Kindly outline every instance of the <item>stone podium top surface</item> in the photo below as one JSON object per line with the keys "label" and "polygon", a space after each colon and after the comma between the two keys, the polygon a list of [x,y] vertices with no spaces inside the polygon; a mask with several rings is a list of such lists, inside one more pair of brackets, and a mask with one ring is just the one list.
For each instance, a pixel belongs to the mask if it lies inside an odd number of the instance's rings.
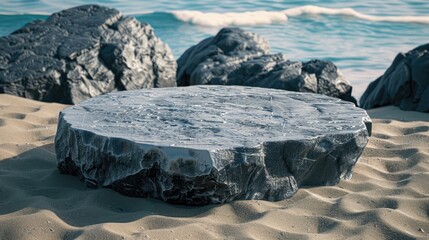
{"label": "stone podium top surface", "polygon": [[357,132],[368,128],[370,134],[370,119],[365,110],[355,107],[352,103],[318,94],[304,93],[262,88],[235,86],[190,86],[192,87],[146,89],[111,93],[84,101],[77,105],[66,109],[61,113],[64,120],[74,128],[94,133],[106,137],[127,139],[137,143],[162,146],[180,147],[209,150],[256,146],[265,142],[307,139],[323,136]]}

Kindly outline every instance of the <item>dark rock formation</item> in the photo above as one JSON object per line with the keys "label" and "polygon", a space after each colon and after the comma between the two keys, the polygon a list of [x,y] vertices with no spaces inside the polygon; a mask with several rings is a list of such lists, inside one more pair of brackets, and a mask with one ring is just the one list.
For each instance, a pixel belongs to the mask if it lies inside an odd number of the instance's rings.
{"label": "dark rock formation", "polygon": [[127,90],[154,87],[162,87],[175,86],[176,63],[168,46],[158,39],[149,25],[138,22],[134,17],[126,17],[116,10],[95,5],[87,5],[73,8],[53,14],[45,21],[32,22],[8,36],[0,38],[0,93],[7,93],[43,101],[73,104],[85,99],[116,90]]}
{"label": "dark rock formation", "polygon": [[398,54],[391,65],[382,76],[371,83],[366,90],[360,100],[361,107],[368,109],[389,105],[395,105],[404,110],[412,110],[424,112],[429,112],[429,44],[425,44],[414,49],[405,54],[401,53]]}
{"label": "dark rock formation", "polygon": [[170,88],[117,92],[90,99],[64,110],[60,114],[55,144],[59,170],[63,173],[79,175],[92,187],[110,187],[123,194],[131,196],[155,198],[174,203],[196,205],[227,202],[236,199],[265,199],[273,201],[287,198],[293,195],[301,185],[333,185],[343,178],[350,178],[352,169],[366,144],[371,131],[371,121],[365,111],[348,102],[318,94],[302,93],[271,89],[236,86],[193,86],[180,88]]}
{"label": "dark rock formation", "polygon": [[327,61],[315,60],[305,63],[288,61],[283,54],[268,54],[269,50],[268,43],[262,38],[255,34],[247,32],[238,28],[223,28],[216,36],[208,38],[187,50],[178,60],[177,81],[177,86],[204,85],[238,85],[280,89],[303,92],[310,92],[322,94],[338,98],[356,103],[356,100],[351,96],[352,88],[332,62]]}

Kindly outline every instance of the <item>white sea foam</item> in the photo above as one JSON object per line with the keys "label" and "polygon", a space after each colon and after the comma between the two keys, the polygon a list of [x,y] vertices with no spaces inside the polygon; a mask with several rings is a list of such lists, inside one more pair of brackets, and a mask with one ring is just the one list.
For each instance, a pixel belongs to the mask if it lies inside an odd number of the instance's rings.
{"label": "white sea foam", "polygon": [[217,13],[211,12],[189,11],[173,11],[172,14],[179,20],[197,25],[209,26],[214,27],[218,27],[232,25],[238,26],[247,25],[267,25],[275,23],[287,22],[288,17],[282,12],[258,11],[246,12],[237,12]]}
{"label": "white sea foam", "polygon": [[17,15],[33,15],[48,16],[52,14],[53,13],[41,12],[0,12],[0,15],[10,16]]}
{"label": "white sea foam", "polygon": [[[196,25],[216,27],[231,26],[267,25],[286,22],[289,17],[301,17],[307,15],[336,15],[352,17],[368,21],[381,22],[395,22],[410,23],[429,24],[429,16],[386,16],[370,15],[359,12],[351,8],[329,8],[310,5],[306,5],[279,11],[259,11],[237,12],[227,12],[223,13],[194,11],[188,10],[182,10],[172,11],[171,14],[177,19],[181,21],[191,23]],[[21,15],[25,14],[34,15],[44,15],[48,16],[53,13],[41,12],[0,12],[0,15]],[[126,11],[125,14],[130,15],[141,15],[155,13],[152,11]]]}
{"label": "white sea foam", "polygon": [[397,22],[412,23],[429,24],[429,16],[379,16],[364,14],[357,11],[351,8],[328,8],[310,5],[306,5],[304,6],[298,7],[276,12],[270,11],[237,12],[216,13],[212,12],[188,11],[173,11],[172,13],[179,21],[188,22],[197,25],[218,27],[232,25],[236,26],[251,25],[266,25],[276,23],[286,22],[289,17],[297,17],[305,15],[338,15],[354,17],[360,19],[370,21]]}
{"label": "white sea foam", "polygon": [[429,24],[429,16],[381,16],[369,15],[361,13],[351,8],[341,8],[337,9],[333,8],[328,8],[310,5],[307,5],[299,7],[293,8],[282,11],[285,14],[290,17],[294,17],[303,15],[307,14],[314,15],[338,15],[349,16],[369,21],[397,22],[405,22],[414,23]]}

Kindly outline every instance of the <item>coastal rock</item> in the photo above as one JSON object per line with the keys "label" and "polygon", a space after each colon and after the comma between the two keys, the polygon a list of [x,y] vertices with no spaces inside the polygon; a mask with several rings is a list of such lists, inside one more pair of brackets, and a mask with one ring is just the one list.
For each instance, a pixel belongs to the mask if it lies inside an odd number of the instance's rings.
{"label": "coastal rock", "polygon": [[370,83],[360,100],[361,107],[368,109],[389,105],[399,106],[403,110],[413,110],[423,112],[429,112],[429,43],[418,47],[406,53],[399,53],[396,57],[391,65],[382,76]]}
{"label": "coastal rock", "polygon": [[263,199],[274,201],[291,197],[297,190],[299,186],[336,184],[339,180],[351,178],[352,169],[367,143],[371,130],[371,121],[365,111],[348,102],[318,94],[295,92],[263,88],[236,86],[193,86],[178,88],[146,89],[111,93],[87,100],[60,112],[55,144],[59,170],[63,173],[78,175],[91,187],[110,187],[127,196],[154,198],[173,203],[192,205],[199,205],[228,202],[237,199]]}
{"label": "coastal rock", "polygon": [[351,95],[352,87],[331,61],[313,60],[305,63],[289,61],[283,54],[269,54],[269,47],[267,41],[258,35],[243,30],[239,28],[223,28],[216,36],[208,38],[190,48],[178,59],[177,86],[204,85],[238,85],[280,89],[293,91],[318,93],[357,103]]}
{"label": "coastal rock", "polygon": [[0,93],[6,93],[42,101],[74,104],[84,100],[107,92],[155,87],[166,87],[175,86],[176,62],[169,47],[157,38],[152,28],[147,24],[141,23],[134,18],[123,16],[118,10],[95,5],[85,5],[55,13],[43,21],[37,21],[30,23],[8,36],[0,38]]}

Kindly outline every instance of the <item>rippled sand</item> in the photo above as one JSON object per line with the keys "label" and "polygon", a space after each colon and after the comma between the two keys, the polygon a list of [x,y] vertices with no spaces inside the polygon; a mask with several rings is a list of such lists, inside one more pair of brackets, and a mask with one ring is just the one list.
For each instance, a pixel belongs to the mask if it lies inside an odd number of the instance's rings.
{"label": "rippled sand", "polygon": [[58,113],[65,105],[41,103],[0,93],[0,239],[200,239],[292,239],[303,238],[342,239],[425,239],[429,238],[429,114],[401,111],[394,107],[386,107],[369,111],[374,123],[373,136],[355,168],[352,180],[341,182],[338,186],[301,189],[290,199],[277,202],[255,201],[239,201],[229,204],[200,207],[189,207],[170,205],[160,201],[125,197],[109,189],[89,189],[76,177],[60,174],[57,170],[53,143]]}

